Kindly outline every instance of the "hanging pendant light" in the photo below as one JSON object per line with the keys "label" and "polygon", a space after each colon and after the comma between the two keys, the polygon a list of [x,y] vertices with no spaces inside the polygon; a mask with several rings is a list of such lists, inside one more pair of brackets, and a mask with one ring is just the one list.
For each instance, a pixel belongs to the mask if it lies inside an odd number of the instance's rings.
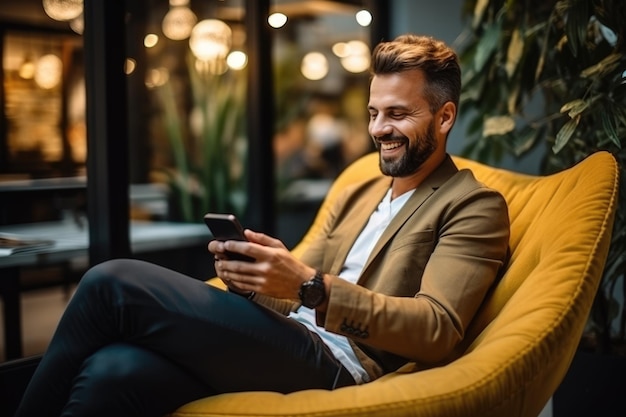
{"label": "hanging pendant light", "polygon": [[171,40],[183,40],[189,38],[192,30],[197,21],[197,17],[188,6],[188,1],[174,0],[170,0],[170,8],[168,12],[165,16],[162,22],[162,30],[164,35]]}
{"label": "hanging pendant light", "polygon": [[43,8],[46,14],[51,18],[58,21],[69,21],[81,15],[83,11],[83,0],[42,0]]}
{"label": "hanging pendant light", "polygon": [[190,49],[196,58],[203,61],[209,61],[219,59],[225,59],[230,50],[232,39],[232,32],[229,26],[221,20],[213,19],[208,19],[200,22],[193,28],[189,42]]}
{"label": "hanging pendant light", "polygon": [[82,35],[84,31],[84,17],[82,12],[80,15],[73,19],[69,21],[69,25],[72,30],[76,33],[80,35]]}
{"label": "hanging pendant light", "polygon": [[195,65],[198,72],[204,73],[221,74],[228,70],[226,59],[231,47],[232,41],[232,30],[227,24],[220,20],[214,19],[208,19],[200,22],[193,28],[189,41],[189,46],[192,52],[197,59]]}

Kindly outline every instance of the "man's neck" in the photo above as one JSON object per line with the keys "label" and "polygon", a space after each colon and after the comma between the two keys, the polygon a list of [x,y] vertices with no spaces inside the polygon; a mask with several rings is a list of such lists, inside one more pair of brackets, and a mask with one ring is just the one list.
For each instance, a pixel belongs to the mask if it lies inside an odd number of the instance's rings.
{"label": "man's neck", "polygon": [[410,175],[405,177],[394,177],[392,181],[391,190],[391,198],[392,200],[411,190],[416,188],[430,175],[437,169],[446,158],[446,153],[442,157],[432,158],[425,162],[420,168]]}

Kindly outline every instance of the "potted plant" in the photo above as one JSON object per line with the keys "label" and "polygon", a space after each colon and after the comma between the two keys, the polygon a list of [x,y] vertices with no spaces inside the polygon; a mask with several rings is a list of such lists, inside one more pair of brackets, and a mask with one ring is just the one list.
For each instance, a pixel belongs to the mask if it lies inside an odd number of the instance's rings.
{"label": "potted plant", "polygon": [[[466,0],[463,10],[472,21],[461,49],[460,56],[464,73],[461,112],[470,116],[464,154],[486,162],[498,163],[504,154],[520,156],[539,146],[546,148],[541,169],[545,175],[571,166],[597,150],[607,150],[615,156],[620,165],[622,179],[626,165],[626,57],[625,53],[626,5],[622,0]],[[626,309],[624,303],[626,264],[626,185],[622,180],[613,237],[604,273],[584,338],[587,348],[604,353],[623,353],[626,342]]]}
{"label": "potted plant", "polygon": [[163,107],[164,125],[170,145],[174,166],[165,170],[171,194],[171,218],[187,222],[197,222],[207,211],[226,212],[242,215],[245,205],[245,162],[246,154],[245,123],[245,73],[233,70],[214,72],[209,65],[200,65],[190,56],[188,64],[190,106],[184,106],[180,101],[180,94],[175,93],[182,88],[175,88],[171,79],[158,87],[157,92]]}

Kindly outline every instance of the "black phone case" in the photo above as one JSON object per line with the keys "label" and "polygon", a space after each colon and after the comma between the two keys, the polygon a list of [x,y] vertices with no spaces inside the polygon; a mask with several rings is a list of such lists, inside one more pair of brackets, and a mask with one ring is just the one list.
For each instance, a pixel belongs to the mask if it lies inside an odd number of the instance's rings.
{"label": "black phone case", "polygon": [[[243,233],[243,228],[235,215],[230,214],[208,213],[204,217],[204,221],[215,239],[221,241],[232,240],[247,241]],[[243,255],[231,252],[227,252],[227,255],[230,259],[254,262],[253,258]]]}

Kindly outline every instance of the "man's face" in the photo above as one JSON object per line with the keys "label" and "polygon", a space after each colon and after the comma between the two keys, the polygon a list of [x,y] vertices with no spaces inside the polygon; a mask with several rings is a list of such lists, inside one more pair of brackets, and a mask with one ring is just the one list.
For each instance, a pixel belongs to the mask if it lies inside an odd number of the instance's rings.
{"label": "man's face", "polygon": [[369,132],[380,154],[380,163],[381,171],[386,175],[397,177],[405,177],[414,173],[439,149],[444,139],[437,136],[435,117],[430,110],[429,104],[424,97],[423,90],[426,81],[422,72],[418,70],[413,70],[404,72],[374,76],[370,86],[370,95],[368,110],[370,114],[369,125]]}

